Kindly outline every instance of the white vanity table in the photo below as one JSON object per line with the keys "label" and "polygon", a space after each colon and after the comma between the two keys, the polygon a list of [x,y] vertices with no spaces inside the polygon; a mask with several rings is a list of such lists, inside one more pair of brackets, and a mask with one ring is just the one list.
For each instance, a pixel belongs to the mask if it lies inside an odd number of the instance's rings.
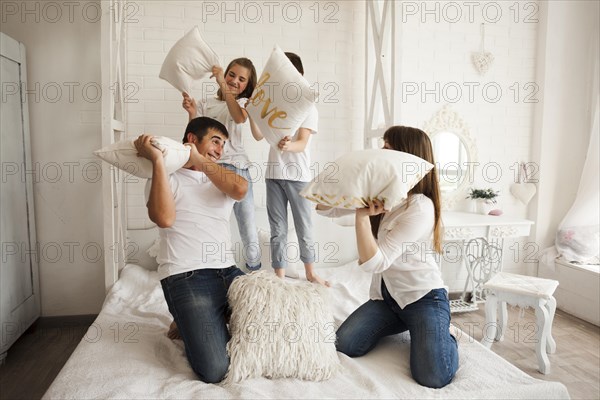
{"label": "white vanity table", "polygon": [[[457,204],[466,199],[466,190],[470,187],[490,188],[489,182],[476,182],[476,166],[479,165],[477,146],[468,126],[461,116],[449,105],[445,105],[425,123],[423,129],[430,136],[437,166],[442,200],[442,220],[444,228],[444,244],[440,267],[449,265],[449,258],[467,271],[467,276],[460,300],[451,300],[451,311],[456,312],[477,310],[477,303],[484,300],[483,285],[493,276],[502,269],[504,238],[528,237],[533,221],[507,216],[494,216],[465,212],[450,211],[456,208]],[[467,291],[472,291],[471,300],[467,302]],[[458,254],[451,257],[449,248]]]}
{"label": "white vanity table", "polygon": [[[459,257],[461,264],[467,270],[468,276],[460,299],[451,301],[451,312],[458,312],[477,310],[477,303],[483,301],[483,284],[502,269],[504,238],[512,238],[525,237],[529,236],[531,226],[534,221],[507,216],[494,216],[463,212],[447,211],[442,211],[442,218],[444,229],[444,242],[459,242],[462,249]],[[468,289],[472,289],[471,302],[465,301]],[[440,266],[443,268],[443,258]]]}

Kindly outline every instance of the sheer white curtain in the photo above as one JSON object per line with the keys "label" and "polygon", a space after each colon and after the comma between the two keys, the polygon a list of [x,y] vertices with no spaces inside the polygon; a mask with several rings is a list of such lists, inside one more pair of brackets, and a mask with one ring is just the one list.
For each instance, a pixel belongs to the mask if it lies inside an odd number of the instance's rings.
{"label": "sheer white curtain", "polygon": [[555,245],[558,252],[566,261],[590,264],[598,264],[598,258],[600,246],[600,178],[598,174],[600,170],[599,156],[600,150],[599,136],[600,132],[600,97],[596,96],[594,117],[592,127],[588,152],[575,201],[559,226],[556,237]]}
{"label": "sheer white curtain", "polygon": [[573,204],[559,226],[556,237],[555,246],[558,253],[565,261],[589,264],[599,264],[598,258],[600,247],[600,179],[599,175],[600,167],[599,159],[600,147],[599,139],[600,131],[600,112],[599,51],[599,38],[596,35],[592,36],[590,54],[592,62],[591,75],[590,108],[592,120],[589,146],[576,198]]}

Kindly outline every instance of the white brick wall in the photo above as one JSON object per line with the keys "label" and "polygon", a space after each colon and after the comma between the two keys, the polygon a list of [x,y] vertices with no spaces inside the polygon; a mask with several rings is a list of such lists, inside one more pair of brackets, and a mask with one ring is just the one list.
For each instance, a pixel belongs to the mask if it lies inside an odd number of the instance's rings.
{"label": "white brick wall", "polygon": [[[168,136],[179,141],[187,122],[187,116],[181,106],[181,95],[167,83],[158,78],[162,61],[174,43],[195,25],[199,25],[202,36],[220,56],[225,65],[233,58],[244,56],[252,59],[259,75],[275,44],[302,57],[307,81],[321,93],[317,106],[319,111],[319,132],[313,139],[311,148],[314,170],[321,171],[324,165],[346,152],[360,147],[362,134],[364,42],[364,3],[351,1],[292,1],[276,2],[206,1],[170,2],[142,1],[137,3],[136,14],[129,19],[138,21],[128,24],[128,51],[127,80],[140,87],[135,97],[138,102],[129,104],[128,131],[131,137],[143,132]],[[266,142],[255,142],[247,128],[245,145],[250,158],[259,168],[254,170],[258,176],[254,186],[256,206],[265,206],[264,164],[267,160],[268,148]],[[147,224],[143,193],[143,183],[128,185],[129,223],[138,226]],[[193,96],[200,96],[203,83],[194,84]]]}
{"label": "white brick wall", "polygon": [[[533,93],[537,85],[535,73],[537,28],[538,23],[525,21],[527,16],[540,18],[537,2],[522,3],[498,1],[454,2],[446,1],[406,1],[397,3],[396,15],[399,32],[396,107],[396,123],[420,127],[446,104],[451,104],[469,126],[471,135],[476,141],[480,165],[470,186],[500,190],[499,207],[508,215],[527,218],[527,208],[509,193],[510,184],[515,181],[514,166],[517,162],[532,161],[531,142],[533,130],[533,112],[536,103],[526,103],[526,96]],[[534,263],[524,261],[529,239],[505,240],[504,270],[531,274]],[[485,22],[485,51],[492,53],[495,59],[488,72],[481,77],[471,63],[471,53],[480,51],[481,41],[480,26]],[[467,273],[462,268],[446,264],[443,269],[444,279],[452,290],[461,290]],[[484,177],[485,166],[493,162],[499,164],[502,173],[498,180]],[[402,82],[406,85],[416,84],[419,90],[415,95],[402,94]],[[459,210],[470,206],[465,201],[456,205]],[[462,95],[458,97],[452,87],[462,88]],[[538,92],[531,98],[541,100],[543,94]],[[469,95],[469,84],[474,87],[472,99]],[[496,97],[494,88],[500,88],[503,92]],[[457,20],[455,10],[460,10],[461,18]],[[496,10],[501,10],[501,15],[496,16]],[[484,87],[490,88],[486,94]]]}
{"label": "white brick wall", "polygon": [[[128,81],[139,85],[138,103],[129,105],[129,134],[133,136],[145,132],[169,136],[179,140],[186,121],[179,94],[168,84],[158,78],[161,62],[173,44],[195,25],[199,25],[203,37],[217,52],[225,63],[236,57],[245,56],[253,60],[259,76],[274,44],[299,54],[305,63],[306,77],[321,93],[318,105],[320,115],[319,130],[311,145],[313,162],[318,169],[348,151],[361,147],[364,118],[364,53],[365,3],[361,1],[294,1],[273,2],[209,1],[169,2],[141,1],[135,17],[139,22],[128,25]],[[524,22],[525,17],[536,11],[537,3],[494,2],[400,1],[396,3],[397,54],[396,123],[421,127],[449,100],[454,101],[454,92],[443,93],[444,85],[458,86],[463,92],[453,105],[469,126],[478,147],[478,160],[483,165],[492,161],[501,164],[502,175],[497,183],[486,182],[479,168],[473,186],[493,187],[501,191],[500,206],[506,214],[527,217],[527,210],[509,194],[509,186],[514,179],[511,166],[519,161],[531,161],[532,114],[535,103],[525,103],[525,96],[533,92],[524,85],[535,84],[535,53],[537,26],[536,22]],[[486,49],[496,57],[490,71],[481,77],[471,64],[471,53],[481,49],[480,22],[486,22]],[[245,144],[251,160],[262,166],[266,159],[268,149],[265,143],[254,141],[248,131]],[[402,82],[414,83],[435,93],[421,98],[422,92],[403,98]],[[255,183],[255,198],[258,206],[264,206],[264,183],[262,179]],[[496,103],[487,98],[482,89],[487,84],[491,91],[498,86],[503,91]],[[509,270],[526,269],[524,264],[506,263]],[[469,85],[475,85],[473,99],[469,99]],[[194,87],[194,95],[199,96],[201,86],[198,82]],[[130,220],[144,214],[130,212]],[[515,82],[520,89],[515,102]],[[541,100],[542,93],[537,93],[533,99]],[[461,12],[461,19],[455,18],[457,10]],[[142,202],[132,207],[144,207]]]}

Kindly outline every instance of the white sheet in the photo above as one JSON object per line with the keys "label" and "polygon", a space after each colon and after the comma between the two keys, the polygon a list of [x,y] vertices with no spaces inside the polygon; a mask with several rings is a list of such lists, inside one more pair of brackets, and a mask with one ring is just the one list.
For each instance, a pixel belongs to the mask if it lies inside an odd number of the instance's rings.
{"label": "white sheet", "polygon": [[[182,341],[170,341],[165,335],[171,319],[156,274],[135,265],[128,265],[108,295],[100,314],[44,396],[44,399],[120,398],[124,399],[171,398],[217,398],[221,399],[242,398],[280,399],[285,398],[378,398],[526,399],[569,399],[566,387],[560,383],[533,379],[465,334],[461,334],[459,340],[460,367],[453,382],[443,389],[431,389],[420,386],[411,379],[409,367],[409,338],[405,334],[386,338],[368,355],[354,360],[340,353],[342,371],[327,382],[306,382],[294,379],[270,380],[262,378],[249,380],[226,387],[199,382],[186,361]],[[370,275],[362,272],[354,262],[344,266],[321,271],[333,284],[330,293],[337,325],[367,298]]]}

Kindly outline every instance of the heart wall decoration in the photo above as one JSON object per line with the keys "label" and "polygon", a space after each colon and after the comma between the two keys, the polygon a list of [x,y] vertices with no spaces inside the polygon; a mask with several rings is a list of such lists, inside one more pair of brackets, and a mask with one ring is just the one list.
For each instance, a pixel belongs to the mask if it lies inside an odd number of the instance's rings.
{"label": "heart wall decoration", "polygon": [[474,66],[480,74],[480,75],[484,75],[489,69],[491,65],[494,60],[494,56],[489,52],[485,52],[485,30],[483,22],[481,25],[481,48],[479,52],[473,52],[471,58]]}
{"label": "heart wall decoration", "polygon": [[513,196],[519,200],[525,205],[527,205],[536,193],[537,189],[535,184],[528,182],[527,172],[527,168],[525,163],[521,163],[518,176],[518,183],[513,183],[510,187],[510,192]]}

